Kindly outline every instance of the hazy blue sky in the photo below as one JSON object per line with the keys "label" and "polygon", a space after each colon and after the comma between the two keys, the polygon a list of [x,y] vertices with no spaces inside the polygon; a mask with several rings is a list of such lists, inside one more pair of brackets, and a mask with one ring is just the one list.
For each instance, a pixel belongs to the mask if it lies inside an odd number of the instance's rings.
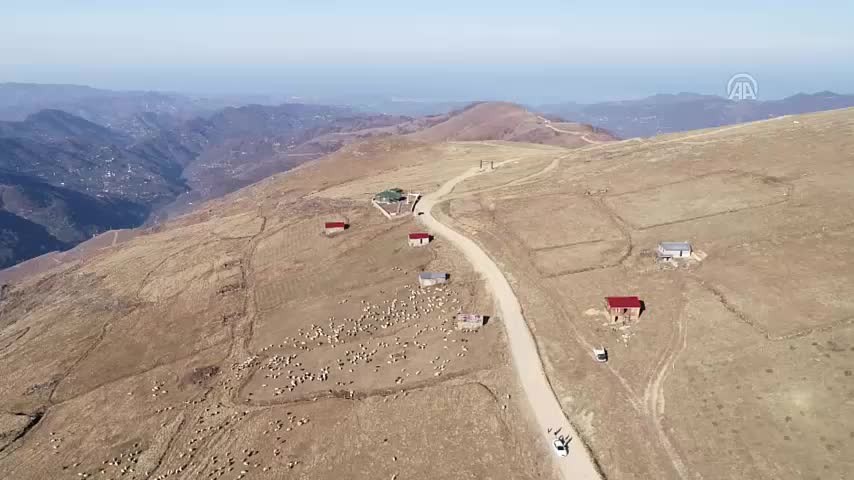
{"label": "hazy blue sky", "polygon": [[592,100],[631,97],[660,92],[696,91],[722,94],[730,73],[749,71],[760,81],[760,95],[767,98],[825,89],[854,93],[854,1],[719,1],[712,2],[612,0],[606,3],[546,0],[528,2],[487,0],[410,2],[403,0],[334,0],[252,1],[186,0],[133,2],[118,0],[3,0],[3,28],[0,32],[0,81],[32,81],[48,83],[83,83],[110,88],[165,89],[204,92],[257,92],[301,95],[372,94],[456,99],[501,98],[530,101],[558,99]]}

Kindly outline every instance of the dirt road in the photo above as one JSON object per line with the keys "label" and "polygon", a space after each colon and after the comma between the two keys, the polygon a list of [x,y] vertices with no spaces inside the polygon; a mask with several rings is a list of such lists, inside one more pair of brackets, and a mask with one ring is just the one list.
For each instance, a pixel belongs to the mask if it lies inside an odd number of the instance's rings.
{"label": "dirt road", "polygon": [[558,128],[553,125],[551,121],[541,116],[536,117],[542,121],[543,121],[546,127],[556,132],[570,134],[578,136],[585,142],[593,145],[597,145],[609,143],[613,142],[605,142],[594,140],[589,138],[585,135],[579,135],[579,132],[575,131],[571,131]]}
{"label": "dirt road", "polygon": [[[533,415],[543,436],[543,454],[555,460],[561,476],[564,480],[597,479],[601,478],[591,458],[565,416],[545,374],[534,339],[523,316],[517,297],[496,263],[473,241],[436,220],[431,213],[433,206],[446,195],[452,192],[455,186],[466,179],[481,173],[475,168],[443,184],[437,191],[422,198],[418,210],[424,212],[419,219],[432,233],[449,241],[462,252],[472,265],[486,280],[488,286],[496,300],[497,316],[504,325],[516,373],[525,393]],[[567,438],[572,438],[569,447],[569,456],[562,458],[557,457],[552,446],[555,431]]]}

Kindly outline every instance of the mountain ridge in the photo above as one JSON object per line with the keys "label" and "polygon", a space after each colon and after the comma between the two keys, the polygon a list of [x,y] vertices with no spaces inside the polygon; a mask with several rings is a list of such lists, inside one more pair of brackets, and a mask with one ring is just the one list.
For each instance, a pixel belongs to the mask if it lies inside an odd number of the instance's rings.
{"label": "mountain ridge", "polygon": [[[42,206],[34,213],[20,207],[8,213],[41,225],[56,238],[54,242],[44,236],[43,244],[66,248],[108,229],[136,227],[144,222],[153,223],[194,209],[200,202],[215,198],[336,151],[345,146],[374,138],[405,136],[416,141],[431,143],[470,139],[517,141],[576,147],[613,138],[591,127],[566,123],[554,123],[511,103],[478,102],[448,114],[415,118],[398,115],[363,114],[347,107],[300,104],[230,106],[206,117],[194,117],[184,122],[150,112],[140,114],[141,126],[133,131],[119,131],[57,109],[40,110],[17,122],[0,121],[0,174],[0,182],[8,191],[28,200],[23,204],[36,204],[38,198],[52,198],[51,206]],[[102,213],[102,221],[73,219],[76,209]],[[123,211],[120,216],[111,215],[110,207]],[[27,259],[26,255],[14,259],[13,263]],[[10,266],[8,259],[1,267]]]}
{"label": "mountain ridge", "polygon": [[811,94],[799,93],[779,100],[757,101],[734,101],[719,96],[686,92],[675,94],[659,94],[639,99],[585,104],[572,103],[538,105],[536,109],[605,128],[621,138],[650,137],[655,135],[723,126],[794,114],[800,114],[854,107],[854,96],[823,91]]}
{"label": "mountain ridge", "polygon": [[[850,331],[854,212],[850,205],[854,111],[850,109],[579,149],[498,141],[420,141],[401,135],[371,138],[203,204],[190,213],[123,238],[117,231],[67,263],[45,259],[46,270],[12,279],[0,291],[1,401],[6,412],[37,412],[38,428],[12,427],[14,445],[0,456],[0,470],[15,478],[60,478],[73,457],[77,472],[119,474],[117,445],[133,445],[135,467],[156,476],[183,469],[189,477],[215,476],[223,469],[209,459],[244,450],[269,473],[317,478],[350,478],[365,470],[389,478],[402,471],[419,478],[455,478],[464,464],[473,478],[547,478],[533,470],[544,464],[547,429],[524,422],[526,396],[508,373],[514,359],[502,343],[507,331],[481,276],[439,232],[427,247],[409,247],[406,234],[425,229],[418,215],[386,219],[369,201],[376,192],[394,186],[425,194],[454,192],[422,206],[491,256],[510,283],[557,398],[573,397],[569,420],[582,426],[597,418],[595,433],[580,427],[572,441],[587,447],[607,478],[716,478],[723,461],[736,478],[767,478],[790,471],[844,478],[848,471],[844,445],[851,426],[838,420],[848,404],[837,388],[850,377]],[[635,294],[645,303],[641,318],[615,324],[602,297]],[[695,255],[681,260],[656,260],[656,245],[664,239],[689,240]],[[475,332],[457,332],[455,313],[462,311],[492,316]],[[440,476],[424,456],[405,453],[428,447],[455,457]],[[449,272],[444,286],[418,288],[418,272]],[[324,233],[324,221],[345,220],[351,227],[335,236]],[[601,345],[609,350],[608,375],[590,350]],[[473,450],[506,462],[471,462]],[[731,456],[732,444],[751,444],[749,453]],[[798,443],[781,433],[813,432]],[[348,449],[363,449],[342,457],[323,453]],[[480,162],[495,160],[496,169],[477,170]],[[473,400],[462,392],[471,387],[481,393]],[[519,444],[531,450],[520,461]],[[677,449],[696,441],[701,448]]]}

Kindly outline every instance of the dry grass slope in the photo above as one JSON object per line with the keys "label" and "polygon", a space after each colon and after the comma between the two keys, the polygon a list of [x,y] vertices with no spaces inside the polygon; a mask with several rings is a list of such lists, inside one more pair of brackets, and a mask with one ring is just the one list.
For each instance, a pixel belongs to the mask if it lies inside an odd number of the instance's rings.
{"label": "dry grass slope", "polygon": [[[521,301],[556,393],[608,478],[847,478],[852,474],[854,327],[852,226],[854,222],[854,111],[839,111],[645,140],[595,144],[581,126],[548,123],[513,106],[476,107],[433,128],[430,138],[394,136],[350,144],[334,154],[205,204],[201,209],[50,270],[14,281],[0,298],[0,470],[9,478],[426,478],[547,478],[555,474],[542,458],[551,453],[537,441],[509,365],[499,318],[474,334],[454,331],[452,317],[459,310],[491,313],[492,298],[458,253],[439,241],[424,249],[407,248],[404,235],[417,227],[410,217],[388,222],[368,205],[369,195],[390,185],[424,193],[483,161],[501,166],[458,185],[436,214],[478,242],[500,263]],[[614,331],[600,314],[604,295],[639,294],[648,307],[638,324]],[[683,269],[653,265],[650,255],[658,241],[688,239],[709,256]],[[485,140],[510,119],[521,120],[503,139],[518,139],[543,128],[578,149]],[[414,287],[416,273],[423,270],[451,271],[449,285],[425,290]],[[323,236],[320,227],[330,218],[347,220],[353,228],[335,237]],[[589,350],[600,343],[610,347],[611,362],[595,364]]]}
{"label": "dry grass slope", "polygon": [[596,143],[612,141],[616,138],[605,132],[595,130],[588,125],[573,123],[554,123],[516,104],[496,102],[487,102],[474,105],[433,126],[408,135],[408,137],[426,142],[500,140],[522,142],[570,147],[578,147]]}
{"label": "dry grass slope", "polygon": [[[495,189],[485,185],[444,205],[448,220],[469,233],[502,262],[520,294],[554,384],[574,422],[580,427],[609,478],[801,479],[850,477],[854,469],[850,454],[854,440],[854,390],[850,389],[854,359],[854,304],[849,293],[854,287],[854,245],[851,241],[854,208],[854,110],[844,110],[650,139],[587,147],[568,154],[549,175]],[[612,329],[601,310],[604,295],[639,295],[647,307],[639,322],[625,329]],[[704,261],[676,269],[654,264],[652,253],[658,241],[689,240],[707,256]],[[591,361],[590,349],[600,344],[611,348],[611,360],[605,366]]]}
{"label": "dry grass slope", "polygon": [[[520,161],[540,162],[556,150],[527,145],[431,144],[389,137],[349,146],[336,154],[209,203],[196,212],[102,248],[62,266],[13,282],[0,301],[0,451],[0,470],[9,478],[262,478],[290,475],[306,478],[410,477],[541,478],[552,473],[537,460],[544,452],[533,447],[521,405],[504,350],[501,326],[493,323],[477,333],[455,331],[454,316],[458,311],[489,312],[491,301],[480,282],[455,251],[439,243],[418,250],[406,246],[406,233],[416,228],[411,218],[390,222],[373,210],[365,193],[380,185],[407,185],[428,190],[481,159],[517,155]],[[415,284],[418,271],[442,270],[454,273],[448,286],[421,290]],[[345,218],[352,227],[343,234],[328,238],[321,233],[324,220]]]}

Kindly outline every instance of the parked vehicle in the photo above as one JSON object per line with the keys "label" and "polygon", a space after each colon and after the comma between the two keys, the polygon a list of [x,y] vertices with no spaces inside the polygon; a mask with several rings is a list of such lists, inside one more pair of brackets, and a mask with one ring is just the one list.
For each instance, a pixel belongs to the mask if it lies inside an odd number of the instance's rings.
{"label": "parked vehicle", "polygon": [[595,359],[599,362],[603,363],[608,361],[608,355],[607,350],[603,347],[599,347],[601,348],[594,348],[593,350]]}
{"label": "parked vehicle", "polygon": [[564,457],[568,455],[568,446],[566,441],[562,438],[556,438],[553,442],[553,446],[556,452],[559,457]]}

